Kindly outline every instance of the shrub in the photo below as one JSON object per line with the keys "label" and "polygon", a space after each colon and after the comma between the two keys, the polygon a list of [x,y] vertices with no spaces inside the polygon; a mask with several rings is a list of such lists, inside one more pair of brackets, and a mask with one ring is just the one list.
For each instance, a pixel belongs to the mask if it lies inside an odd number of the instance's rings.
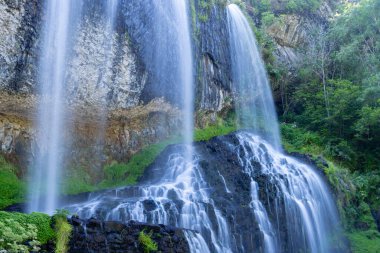
{"label": "shrub", "polygon": [[45,214],[39,213],[26,214],[18,213],[12,213],[0,211],[0,222],[4,222],[6,220],[13,220],[19,223],[22,227],[26,228],[29,226],[27,225],[32,225],[36,227],[37,229],[37,239],[41,244],[45,244],[49,241],[54,239],[55,235],[54,231],[51,227],[51,217]]}
{"label": "shrub", "polygon": [[37,239],[37,232],[38,230],[36,226],[32,224],[20,224],[19,222],[12,219],[5,219],[0,222],[0,249],[4,249],[10,252],[28,252],[32,251],[36,252],[40,250],[40,243]]}

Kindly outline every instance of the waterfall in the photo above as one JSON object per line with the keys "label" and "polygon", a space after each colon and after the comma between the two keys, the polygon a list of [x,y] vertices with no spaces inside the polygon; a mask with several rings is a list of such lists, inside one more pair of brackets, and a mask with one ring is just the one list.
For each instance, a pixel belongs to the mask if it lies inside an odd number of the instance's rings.
{"label": "waterfall", "polygon": [[[64,207],[84,218],[96,217],[105,220],[128,221],[133,220],[147,223],[162,224],[183,228],[191,251],[200,253],[215,252],[219,253],[246,252],[332,252],[332,244],[339,233],[339,221],[331,195],[321,177],[314,169],[282,153],[278,126],[269,84],[253,33],[245,17],[236,5],[228,5],[228,19],[235,102],[239,126],[247,130],[238,132],[226,137],[218,137],[208,143],[202,142],[193,144],[193,65],[187,2],[183,0],[156,0],[146,2],[153,17],[151,41],[146,41],[145,62],[151,73],[155,88],[150,91],[154,97],[162,96],[173,100],[183,111],[183,125],[184,145],[169,146],[147,170],[138,185],[92,193],[87,201],[71,204]],[[48,185],[42,187],[48,194],[46,205],[40,208],[42,200],[33,197],[31,210],[41,210],[51,213],[57,205],[56,200],[59,171],[62,161],[63,138],[60,134],[63,127],[65,114],[63,107],[65,62],[68,54],[67,45],[69,43],[72,1],[50,1],[43,56],[41,64],[42,95],[55,98],[41,105],[40,116],[41,142],[46,152],[37,161],[37,168],[46,168],[48,177],[39,170],[35,182],[41,182],[42,178],[48,179]],[[107,0],[107,11],[106,33],[113,33],[117,1]],[[105,57],[104,68],[112,68],[112,55]],[[112,52],[112,42],[104,42],[104,47]],[[212,141],[220,141],[213,147]]]}
{"label": "waterfall", "polygon": [[190,29],[187,0],[155,0],[144,3],[146,10],[151,17],[149,30],[151,35],[144,40],[145,54],[145,61],[152,75],[151,80],[153,84],[149,90],[149,98],[159,97],[163,97],[181,108],[183,112],[183,130],[181,134],[184,136],[185,143],[190,144],[193,139],[193,115],[194,99],[193,60]]}
{"label": "waterfall", "polygon": [[238,124],[240,128],[249,129],[253,130],[267,140],[274,146],[279,149],[281,148],[279,129],[273,100],[269,83],[264,64],[262,59],[251,27],[244,15],[241,11],[238,6],[234,4],[230,4],[227,8],[228,20],[230,39],[230,44],[233,79],[233,88],[234,98],[237,115]]}
{"label": "waterfall", "polygon": [[[298,161],[279,152],[259,136],[246,132],[242,132],[237,135],[240,146],[236,147],[241,164],[244,170],[252,179],[251,187],[252,207],[257,221],[264,236],[264,244],[265,252],[283,252],[287,250],[279,244],[283,241],[288,241],[288,251],[294,252],[294,251],[318,253],[319,252],[331,252],[333,247],[332,242],[338,243],[340,234],[339,225],[339,221],[336,208],[331,195],[326,185],[318,174],[310,167]],[[267,198],[263,198],[259,199],[259,184],[256,182],[258,174],[266,177],[269,183],[264,186],[267,188],[272,184],[274,185],[275,196],[269,196],[268,189],[263,189]],[[284,221],[279,220],[280,213],[285,213],[287,233],[287,238],[284,239],[278,228]],[[266,201],[271,203],[268,210],[261,201]],[[271,212],[274,218],[270,221],[268,212]],[[257,168],[257,164],[260,164],[260,169]]]}
{"label": "waterfall", "polygon": [[[334,203],[326,185],[318,174],[310,167],[282,154],[279,130],[272,96],[263,61],[260,55],[256,41],[249,23],[237,5],[231,4],[227,7],[230,41],[235,101],[238,123],[240,127],[252,130],[256,135],[243,132],[237,135],[240,143],[239,148],[239,160],[244,170],[251,178],[251,207],[263,237],[264,252],[300,251],[305,252],[331,252],[331,240],[335,235],[339,235],[339,221]],[[276,194],[269,209],[274,209],[275,220],[269,218],[268,212],[272,211],[265,208],[263,201],[259,196],[260,187],[254,177],[259,173],[266,175],[268,181],[275,184]],[[281,243],[282,239],[278,228],[281,222],[278,217],[282,210],[278,210],[280,203],[283,203],[288,233],[288,249],[282,248]],[[257,164],[259,163],[262,171],[258,171]]]}
{"label": "waterfall", "polygon": [[38,110],[37,129],[37,148],[32,166],[32,173],[29,194],[29,211],[40,211],[52,214],[57,206],[58,198],[60,171],[63,163],[65,138],[63,132],[65,128],[65,93],[66,65],[69,52],[68,48],[73,31],[71,24],[73,25],[74,13],[80,9],[80,5],[74,0],[61,1],[59,0],[48,0],[46,3],[46,19],[44,23],[42,43],[39,70],[40,98]]}

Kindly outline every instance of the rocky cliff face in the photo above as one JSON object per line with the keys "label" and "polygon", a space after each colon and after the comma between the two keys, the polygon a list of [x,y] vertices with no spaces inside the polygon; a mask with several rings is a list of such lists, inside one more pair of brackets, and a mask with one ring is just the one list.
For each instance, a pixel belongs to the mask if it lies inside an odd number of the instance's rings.
{"label": "rocky cliff face", "polygon": [[0,0],[0,34],[1,39],[0,48],[0,89],[14,90],[18,92],[29,93],[35,88],[37,74],[36,72],[38,48],[37,42],[40,34],[41,20],[42,5],[41,1],[17,0],[19,1]]}
{"label": "rocky cliff face", "polygon": [[[93,177],[95,183],[102,174],[102,168],[104,164],[116,160],[121,162],[126,161],[143,147],[169,137],[174,133],[178,132],[181,125],[181,112],[162,99],[156,99],[145,105],[136,106],[129,109],[109,110],[106,125],[102,124],[99,108],[92,107],[90,111],[88,106],[76,105],[68,108],[72,117],[70,125],[62,134],[67,137],[65,149],[70,151],[65,159],[65,168],[82,168]],[[32,164],[33,158],[40,144],[36,138],[38,132],[33,126],[36,115],[31,112],[36,111],[37,97],[29,95],[10,95],[6,93],[0,93],[1,108],[7,113],[0,113],[0,152],[22,168],[21,172],[24,176],[27,168]],[[67,136],[76,136],[71,139]],[[103,135],[104,139],[99,137]]]}
{"label": "rocky cliff face", "polygon": [[286,1],[282,0],[275,0],[271,2],[272,10],[280,19],[265,28],[267,34],[273,38],[275,42],[275,50],[276,62],[291,69],[297,67],[297,64],[302,60],[304,51],[307,51],[313,39],[312,36],[318,30],[326,28],[330,19],[334,16],[337,0],[322,0],[318,9],[312,12],[308,11],[296,11],[290,12],[286,10]]}
{"label": "rocky cliff face", "polygon": [[[77,136],[68,142],[73,150],[88,150],[85,145],[98,146],[96,137],[100,128],[106,127],[99,124],[103,119],[95,115],[107,113],[109,121],[107,125],[105,146],[98,149],[105,150],[105,156],[98,160],[104,161],[115,160],[124,161],[146,144],[156,142],[178,131],[180,124],[180,112],[171,104],[176,96],[176,89],[171,88],[174,84],[167,79],[158,90],[171,91],[165,95],[157,91],[157,83],[154,81],[150,55],[155,47],[151,36],[154,20],[150,1],[121,1],[115,17],[115,29],[109,32],[106,31],[105,2],[100,0],[92,1],[85,0],[82,5],[80,18],[73,28],[75,36],[70,43],[70,54],[67,71],[67,108],[74,111],[72,119],[73,127],[67,129],[67,136]],[[38,56],[41,49],[44,14],[44,2],[35,0],[15,1],[0,0],[0,66],[0,90],[2,95],[0,99],[1,127],[0,134],[1,151],[8,154],[25,167],[29,162],[24,157],[32,158],[39,144],[33,144],[36,134],[32,127],[36,117],[38,99]],[[230,94],[230,73],[227,25],[223,6],[215,5],[203,10],[198,1],[192,1],[193,36],[195,48],[197,79],[197,107],[201,110],[210,111],[213,115],[231,103]],[[94,156],[94,151],[80,152],[82,157],[74,155],[72,159],[80,166],[86,159]],[[201,15],[209,15],[208,20],[201,20]],[[168,103],[156,99],[162,96]],[[17,147],[23,147],[21,153]]]}
{"label": "rocky cliff face", "polygon": [[199,110],[218,112],[228,105],[231,100],[231,59],[229,47],[229,43],[228,26],[225,9],[223,5],[213,5],[206,7],[202,7],[199,1],[191,1],[194,9],[192,14],[193,22],[193,35],[196,47],[197,91],[197,106]]}

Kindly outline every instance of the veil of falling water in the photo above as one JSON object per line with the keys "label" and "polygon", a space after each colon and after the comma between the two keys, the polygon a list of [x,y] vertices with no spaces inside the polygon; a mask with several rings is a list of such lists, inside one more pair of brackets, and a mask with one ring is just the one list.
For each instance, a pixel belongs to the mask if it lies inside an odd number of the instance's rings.
{"label": "veil of falling water", "polygon": [[227,8],[230,39],[230,44],[233,78],[233,90],[235,97],[235,103],[239,128],[251,129],[268,141],[279,150],[281,147],[279,128],[277,122],[277,118],[269,82],[266,72],[264,63],[262,59],[252,30],[246,18],[237,5],[231,3]]}
{"label": "veil of falling water", "polygon": [[45,4],[46,13],[43,31],[42,45],[39,69],[40,97],[38,110],[37,129],[38,140],[33,163],[30,187],[29,206],[29,211],[39,211],[52,214],[57,206],[60,171],[63,161],[64,151],[64,136],[63,131],[65,128],[65,78],[67,58],[69,54],[68,49],[73,30],[71,26],[75,21],[75,13],[80,10],[80,1],[70,0],[65,1],[55,0],[47,0]]}
{"label": "veil of falling water", "polygon": [[[109,85],[113,82],[112,77],[112,73],[113,61],[115,56],[116,42],[115,33],[118,5],[119,7],[119,0],[106,0],[105,17],[104,28],[104,39],[103,43],[104,59],[102,66],[99,66],[99,70],[101,78],[98,83],[98,88],[101,92],[97,107],[98,113],[98,119],[97,128],[98,132],[97,137],[97,141],[95,145],[96,154],[100,159],[104,154],[104,150],[106,134],[107,123],[108,115],[107,90],[107,85]],[[100,168],[103,163],[99,163]]]}

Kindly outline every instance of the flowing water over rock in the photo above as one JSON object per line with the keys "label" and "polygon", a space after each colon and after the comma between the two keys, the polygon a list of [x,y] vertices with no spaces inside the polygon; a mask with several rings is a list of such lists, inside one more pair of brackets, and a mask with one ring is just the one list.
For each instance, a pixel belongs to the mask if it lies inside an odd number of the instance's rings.
{"label": "flowing water over rock", "polygon": [[252,129],[267,140],[279,150],[281,147],[280,136],[277,121],[277,117],[270,87],[263,60],[262,59],[252,29],[244,15],[241,11],[238,6],[234,4],[230,4],[227,8],[232,66],[233,80],[233,89],[238,122],[239,128]]}
{"label": "flowing water over rock", "polygon": [[[238,154],[245,173],[251,176],[251,205],[264,238],[264,252],[292,252],[296,249],[302,252],[331,252],[334,241],[339,242],[340,236],[338,215],[330,192],[320,176],[310,167],[280,153],[258,136],[243,132],[237,135],[239,142]],[[280,229],[284,221],[279,218],[281,213],[285,215],[288,245],[284,247],[281,243],[284,239]],[[259,175],[267,179],[266,185],[259,185],[254,179]],[[270,220],[267,212],[270,212],[273,220]],[[266,197],[260,199],[259,194]],[[266,208],[262,202],[267,202]],[[259,164],[260,170],[256,170]],[[269,187],[273,187],[271,193]]]}
{"label": "flowing water over rock", "polygon": [[69,53],[69,49],[70,40],[74,32],[72,25],[75,21],[75,13],[80,11],[80,2],[73,0],[62,1],[58,0],[50,0],[46,2],[46,20],[43,33],[43,46],[41,51],[39,71],[39,76],[41,100],[39,106],[37,126],[38,134],[38,146],[32,172],[32,178],[30,188],[30,202],[29,211],[41,211],[47,213],[53,213],[57,205],[60,171],[64,154],[63,146],[64,138],[62,131],[65,127],[65,91],[66,67]]}
{"label": "flowing water over rock", "polygon": [[206,142],[195,143],[193,161],[188,163],[184,157],[186,145],[174,145],[167,148],[147,170],[139,185],[91,194],[88,201],[67,206],[71,211],[83,218],[94,217],[107,220],[114,220],[126,222],[132,220],[149,223],[170,225],[191,230],[185,232],[192,252],[344,252],[341,248],[341,238],[336,208],[327,187],[319,173],[309,166],[279,152],[262,138],[251,132],[243,131],[226,136],[218,137]]}
{"label": "flowing water over rock", "polygon": [[[203,176],[195,156],[191,161],[187,161],[188,146],[178,147],[178,153],[173,153],[169,155],[168,160],[158,167],[153,169],[151,173],[153,177],[140,186],[132,187],[110,191],[93,197],[89,202],[71,206],[70,209],[81,217],[88,218],[95,216],[108,220],[126,221],[133,220],[155,224],[164,224],[196,231],[200,233],[189,231],[185,233],[187,237],[191,248],[195,252],[230,252],[228,228],[226,221],[215,207],[212,200],[209,196],[209,187]],[[209,242],[207,246],[205,240]]]}

